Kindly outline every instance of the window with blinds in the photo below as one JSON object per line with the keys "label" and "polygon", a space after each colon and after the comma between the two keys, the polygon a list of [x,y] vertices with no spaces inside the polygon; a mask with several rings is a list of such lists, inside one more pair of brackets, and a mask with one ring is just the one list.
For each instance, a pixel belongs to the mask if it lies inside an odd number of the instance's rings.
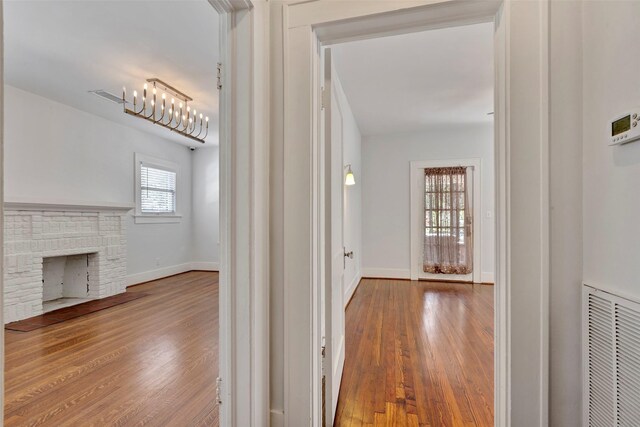
{"label": "window with blinds", "polygon": [[176,172],[141,163],[140,166],[140,209],[141,213],[156,214],[176,214]]}

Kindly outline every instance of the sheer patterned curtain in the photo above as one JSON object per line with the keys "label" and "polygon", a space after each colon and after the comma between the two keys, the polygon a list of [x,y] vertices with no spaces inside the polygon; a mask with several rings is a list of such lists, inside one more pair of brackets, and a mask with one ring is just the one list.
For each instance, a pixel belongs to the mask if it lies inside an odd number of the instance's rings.
{"label": "sheer patterned curtain", "polygon": [[473,269],[472,213],[468,188],[466,167],[425,168],[425,227],[423,264],[425,272],[436,274],[471,274]]}

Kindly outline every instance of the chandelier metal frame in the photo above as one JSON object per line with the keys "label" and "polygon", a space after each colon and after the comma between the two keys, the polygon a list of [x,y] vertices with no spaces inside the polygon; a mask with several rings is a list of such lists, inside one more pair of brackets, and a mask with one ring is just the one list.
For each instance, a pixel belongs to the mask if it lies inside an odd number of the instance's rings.
{"label": "chandelier metal frame", "polygon": [[[209,117],[204,117],[202,113],[198,115],[196,110],[191,108],[187,103],[194,100],[181,91],[157,78],[149,78],[143,88],[142,104],[138,110],[138,97],[137,90],[133,92],[132,108],[127,108],[126,88],[123,88],[122,96],[124,113],[146,120],[166,128],[183,136],[204,144],[208,133]],[[149,84],[152,86],[152,99],[147,103],[147,93]],[[167,109],[167,94],[172,96],[170,105]],[[162,91],[161,102],[157,102],[158,91]],[[176,97],[179,105],[176,108]]]}

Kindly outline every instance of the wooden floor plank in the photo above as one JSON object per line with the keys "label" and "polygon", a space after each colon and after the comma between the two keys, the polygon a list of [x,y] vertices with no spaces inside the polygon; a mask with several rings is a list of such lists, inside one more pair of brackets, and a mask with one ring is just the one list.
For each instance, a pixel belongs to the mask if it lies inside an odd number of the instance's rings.
{"label": "wooden floor plank", "polygon": [[336,426],[372,425],[379,426],[493,426],[493,286],[484,285],[364,279],[348,307],[346,314],[346,359],[335,422]]}
{"label": "wooden floor plank", "polygon": [[27,333],[5,332],[5,426],[129,426],[134,425],[157,426],[217,426],[219,422],[215,391],[218,368],[218,274],[209,272],[191,272],[129,288],[130,293],[147,293],[146,297]]}

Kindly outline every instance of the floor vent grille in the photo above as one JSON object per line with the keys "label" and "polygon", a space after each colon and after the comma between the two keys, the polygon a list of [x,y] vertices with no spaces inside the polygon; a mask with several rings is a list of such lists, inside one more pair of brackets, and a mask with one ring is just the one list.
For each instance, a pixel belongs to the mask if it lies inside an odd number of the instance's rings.
{"label": "floor vent grille", "polygon": [[584,285],[583,301],[584,367],[584,424],[593,427],[628,426],[637,426],[640,421],[640,304],[630,300]]}

